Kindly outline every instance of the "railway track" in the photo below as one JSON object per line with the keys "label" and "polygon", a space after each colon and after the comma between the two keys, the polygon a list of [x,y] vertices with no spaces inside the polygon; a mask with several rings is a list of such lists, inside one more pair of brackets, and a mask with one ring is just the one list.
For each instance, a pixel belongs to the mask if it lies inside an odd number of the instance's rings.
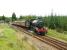
{"label": "railway track", "polygon": [[[33,35],[31,32],[27,31],[26,27],[23,26],[19,26],[19,25],[13,25],[19,27],[19,29],[25,33],[31,36],[32,36],[47,44],[46,43],[56,48],[59,50],[67,50],[67,43],[64,43],[65,42],[59,41],[60,40],[55,39],[48,36],[35,36],[35,35]],[[22,29],[24,29],[22,30]],[[20,28],[21,28],[21,29]]]}

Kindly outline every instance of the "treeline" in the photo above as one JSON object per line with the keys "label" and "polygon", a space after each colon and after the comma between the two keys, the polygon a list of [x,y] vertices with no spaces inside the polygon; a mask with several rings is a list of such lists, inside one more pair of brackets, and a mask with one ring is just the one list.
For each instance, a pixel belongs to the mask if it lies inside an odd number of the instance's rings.
{"label": "treeline", "polygon": [[9,23],[10,19],[9,17],[5,17],[4,15],[2,16],[0,16],[0,23]]}
{"label": "treeline", "polygon": [[13,13],[11,17],[6,17],[5,15],[1,16],[0,17],[0,23],[7,23],[12,22],[17,20],[19,18],[17,18],[15,13]]}
{"label": "treeline", "polygon": [[14,14],[13,12],[11,17],[6,17],[5,15],[1,16],[0,17],[0,22],[4,23],[8,22],[6,23],[17,21],[27,20],[34,19],[37,17],[35,16],[30,16],[32,15],[24,16],[20,15],[19,18],[17,17],[15,13]]}
{"label": "treeline", "polygon": [[[43,22],[44,20],[44,25],[49,28],[51,29],[55,29],[60,32],[67,31],[67,16],[58,16],[54,15],[56,16],[50,15],[52,16],[43,16],[45,17],[40,16],[41,19],[42,17]],[[39,16],[23,16],[21,17],[20,15],[19,21],[20,19],[22,20],[26,20],[29,19],[27,20],[32,19],[34,18],[35,19],[39,17]]]}
{"label": "treeline", "polygon": [[46,16],[48,17],[44,17],[44,20],[45,26],[49,27],[47,28],[56,29],[57,31],[64,32],[62,31],[67,31],[67,16]]}
{"label": "treeline", "polygon": [[[41,17],[44,22],[44,25],[49,28],[51,29],[55,29],[60,32],[67,31],[67,16],[58,16],[54,15],[56,16],[50,15],[52,16],[43,16],[45,17],[40,16],[40,19]],[[27,20],[32,19],[34,18],[35,19],[39,17],[37,16],[22,16],[22,19],[20,16],[19,21],[20,19],[22,20],[26,20],[29,19]]]}
{"label": "treeline", "polygon": [[9,23],[10,22],[19,21],[26,20],[35,19],[39,17],[42,18],[45,24],[45,26],[51,29],[56,29],[56,30],[61,32],[66,31],[67,31],[67,16],[58,16],[54,15],[53,17],[53,15],[47,16],[41,17],[43,16],[36,16],[32,15],[24,16],[20,15],[18,19],[15,13],[14,14],[13,12],[11,17],[6,17],[3,15],[4,16],[0,16],[0,21],[3,21],[5,24],[5,22]]}

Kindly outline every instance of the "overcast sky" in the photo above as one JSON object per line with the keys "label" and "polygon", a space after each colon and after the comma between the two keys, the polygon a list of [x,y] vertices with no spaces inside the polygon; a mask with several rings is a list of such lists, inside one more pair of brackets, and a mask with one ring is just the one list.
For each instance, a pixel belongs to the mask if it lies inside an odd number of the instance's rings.
{"label": "overcast sky", "polygon": [[51,13],[52,8],[53,10],[54,15],[56,13],[58,15],[67,15],[67,0],[0,0],[0,16],[4,14],[6,16],[11,16],[13,12],[15,12],[17,16],[24,15],[36,15],[41,16],[50,15]]}

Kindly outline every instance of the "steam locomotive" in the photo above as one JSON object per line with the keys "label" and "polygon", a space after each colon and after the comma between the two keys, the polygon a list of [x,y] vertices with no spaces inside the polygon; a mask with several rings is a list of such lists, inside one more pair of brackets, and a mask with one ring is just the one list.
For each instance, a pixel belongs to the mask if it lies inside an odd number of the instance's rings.
{"label": "steam locomotive", "polygon": [[32,31],[36,33],[36,35],[40,35],[43,36],[47,33],[47,29],[44,27],[44,23],[42,19],[29,19],[31,20],[21,21],[15,21],[14,24],[15,24],[27,27],[27,29]]}

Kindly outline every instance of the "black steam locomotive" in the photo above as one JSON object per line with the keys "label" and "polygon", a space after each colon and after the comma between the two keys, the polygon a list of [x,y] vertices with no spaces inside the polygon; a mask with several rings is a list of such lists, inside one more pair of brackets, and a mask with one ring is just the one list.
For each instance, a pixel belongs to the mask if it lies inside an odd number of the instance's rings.
{"label": "black steam locomotive", "polygon": [[36,35],[40,35],[44,36],[47,32],[47,30],[44,26],[44,23],[42,19],[29,19],[31,20],[21,21],[15,21],[14,24],[15,24],[27,27],[27,29],[32,31],[36,33]]}
{"label": "black steam locomotive", "polygon": [[46,34],[47,33],[47,29],[44,27],[44,23],[42,19],[30,19],[32,20],[28,20],[25,22],[25,26],[29,28],[28,29],[33,31],[38,35],[42,35],[42,36]]}

